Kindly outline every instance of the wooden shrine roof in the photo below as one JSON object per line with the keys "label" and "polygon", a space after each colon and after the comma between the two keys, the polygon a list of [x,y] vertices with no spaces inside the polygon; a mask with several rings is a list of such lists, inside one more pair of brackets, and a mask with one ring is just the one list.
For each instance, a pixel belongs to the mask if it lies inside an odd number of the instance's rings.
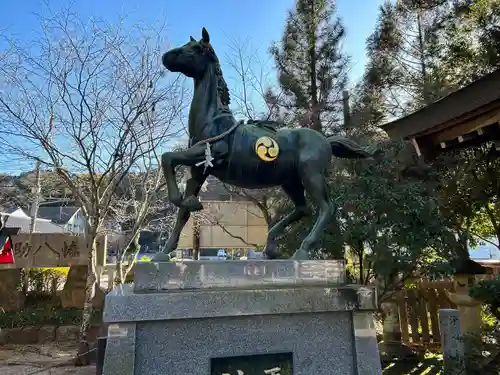
{"label": "wooden shrine roof", "polygon": [[411,139],[420,154],[419,148],[423,150],[446,148],[450,146],[466,147],[467,145],[494,139],[500,139],[500,69],[483,77],[437,101],[409,115],[380,126],[393,139]]}

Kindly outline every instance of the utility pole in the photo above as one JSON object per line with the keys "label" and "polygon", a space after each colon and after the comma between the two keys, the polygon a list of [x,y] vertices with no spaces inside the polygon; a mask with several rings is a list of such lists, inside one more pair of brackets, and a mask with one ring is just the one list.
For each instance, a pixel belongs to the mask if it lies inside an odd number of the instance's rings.
{"label": "utility pole", "polygon": [[[35,186],[30,190],[33,195],[33,199],[32,203],[30,207],[30,215],[31,219],[30,223],[28,240],[26,245],[29,247],[31,246],[32,236],[36,228],[36,222],[38,211],[39,206],[41,198],[40,195],[41,189],[40,164],[41,163],[37,160],[35,167]],[[24,281],[23,286],[23,291],[26,296],[28,291],[29,281],[29,273],[25,271],[23,277]]]}
{"label": "utility pole", "polygon": [[30,215],[31,219],[29,231],[30,235],[29,240],[31,243],[31,235],[35,232],[36,226],[36,221],[39,207],[41,199],[41,187],[40,166],[40,162],[37,160],[35,168],[35,185],[31,191],[33,195],[33,201],[30,208]]}

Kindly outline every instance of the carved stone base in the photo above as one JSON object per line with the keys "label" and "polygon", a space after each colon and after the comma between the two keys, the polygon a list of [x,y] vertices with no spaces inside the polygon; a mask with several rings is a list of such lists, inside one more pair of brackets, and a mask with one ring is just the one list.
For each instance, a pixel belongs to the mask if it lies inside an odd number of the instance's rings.
{"label": "carved stone base", "polygon": [[24,302],[25,298],[24,294],[20,291],[21,285],[21,269],[8,269],[4,270],[0,270],[0,313],[3,311],[7,312],[14,311],[18,311],[24,307]]}
{"label": "carved stone base", "polygon": [[[61,304],[63,308],[83,308],[85,300],[85,290],[87,275],[87,266],[72,266],[68,274],[67,280],[62,291],[59,292],[59,296],[61,300]],[[102,309],[104,305],[104,293],[100,287],[96,285],[95,295],[93,301],[94,308],[98,309]]]}
{"label": "carved stone base", "polygon": [[[292,354],[294,375],[322,374],[335,375],[382,375],[372,311],[376,309],[376,288],[345,284],[345,264],[334,261],[316,261],[268,260],[263,261],[195,261],[183,263],[137,263],[134,285],[120,285],[107,295],[103,320],[109,324],[103,375],[121,374],[125,375],[142,374],[174,375],[179,374],[203,375],[216,368],[215,360],[224,361],[240,356],[251,357],[257,367],[263,365],[255,358],[280,353]],[[236,374],[236,371],[220,371],[226,373]]]}

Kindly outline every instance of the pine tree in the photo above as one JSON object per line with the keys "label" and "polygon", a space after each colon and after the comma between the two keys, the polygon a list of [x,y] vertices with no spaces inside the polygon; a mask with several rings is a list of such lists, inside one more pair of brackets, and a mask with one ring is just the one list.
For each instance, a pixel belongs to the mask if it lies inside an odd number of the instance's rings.
{"label": "pine tree", "polygon": [[282,40],[271,47],[270,51],[275,61],[278,72],[278,78],[283,94],[278,98],[269,98],[276,102],[297,121],[302,125],[320,131],[325,132],[333,128],[335,124],[340,124],[342,117],[342,91],[346,85],[349,59],[342,51],[341,45],[345,35],[345,29],[340,19],[335,16],[335,0],[297,0],[295,9],[289,12]]}
{"label": "pine tree", "polygon": [[496,0],[448,0],[446,11],[442,13],[439,21],[435,26],[435,34],[439,36],[439,60],[447,78],[447,84],[452,88],[457,89],[500,67],[500,2]]}
{"label": "pine tree", "polygon": [[368,62],[364,78],[365,84],[381,91],[384,97],[388,115],[392,117],[399,117],[424,105],[429,104],[443,95],[439,65],[436,61],[436,53],[438,49],[438,43],[435,26],[438,16],[445,5],[445,0],[399,0],[395,3],[387,0],[380,8],[378,20],[374,31],[367,41]]}

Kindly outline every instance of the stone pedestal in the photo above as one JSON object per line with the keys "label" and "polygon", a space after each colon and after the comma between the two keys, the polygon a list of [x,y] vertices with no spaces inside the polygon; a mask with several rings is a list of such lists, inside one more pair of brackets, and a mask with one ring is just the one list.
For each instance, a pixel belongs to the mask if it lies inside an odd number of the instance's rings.
{"label": "stone pedestal", "polygon": [[460,314],[460,320],[461,330],[464,335],[478,335],[481,331],[481,326],[482,322],[481,315],[481,301],[475,299],[469,296],[464,294],[452,293],[448,293],[448,299],[456,305],[458,310]]}
{"label": "stone pedestal", "polygon": [[72,307],[82,308],[84,304],[85,298],[85,288],[87,276],[87,266],[71,266],[68,274],[67,279],[62,291],[60,291],[59,295],[61,299],[61,304],[63,308],[74,308]]}
{"label": "stone pedestal", "polygon": [[383,341],[380,345],[380,350],[382,359],[387,361],[395,359],[406,359],[415,358],[417,355],[414,350],[402,343],[402,336],[398,305],[395,294],[391,294],[386,298],[388,299],[380,304],[384,314],[383,325]]}
{"label": "stone pedestal", "polygon": [[[66,282],[63,288],[59,293],[59,296],[61,300],[61,306],[64,308],[83,308],[85,300],[85,289],[87,278],[87,274],[88,266],[71,266],[67,278]],[[95,295],[93,301],[93,307],[96,309],[102,309],[104,302],[104,293],[97,283],[95,290]]]}
{"label": "stone pedestal", "polygon": [[281,375],[327,374],[332,375],[376,375],[382,373],[372,313],[376,306],[375,289],[345,284],[344,262],[320,261],[265,260],[261,261],[195,261],[183,263],[138,263],[135,273],[135,284],[119,286],[106,296],[103,320],[109,324],[103,374],[108,375],[120,374],[177,375],[181,374],[200,375],[258,375],[281,369]]}
{"label": "stone pedestal", "polygon": [[454,278],[455,292],[450,292],[446,291],[447,295],[451,302],[455,304],[460,314],[460,319],[461,331],[463,335],[478,335],[481,331],[482,320],[481,317],[481,310],[482,302],[473,298],[468,295],[468,289],[475,281],[474,276],[466,275],[456,275]]}
{"label": "stone pedestal", "polygon": [[457,310],[451,309],[441,309],[439,312],[439,320],[441,336],[441,341],[443,357],[444,371],[444,375],[462,375],[466,373],[464,347],[464,343],[463,336],[460,329],[460,314]]}
{"label": "stone pedestal", "polygon": [[24,306],[25,296],[21,289],[22,280],[21,275],[21,269],[2,269],[0,272],[0,313],[5,312],[20,311]]}

